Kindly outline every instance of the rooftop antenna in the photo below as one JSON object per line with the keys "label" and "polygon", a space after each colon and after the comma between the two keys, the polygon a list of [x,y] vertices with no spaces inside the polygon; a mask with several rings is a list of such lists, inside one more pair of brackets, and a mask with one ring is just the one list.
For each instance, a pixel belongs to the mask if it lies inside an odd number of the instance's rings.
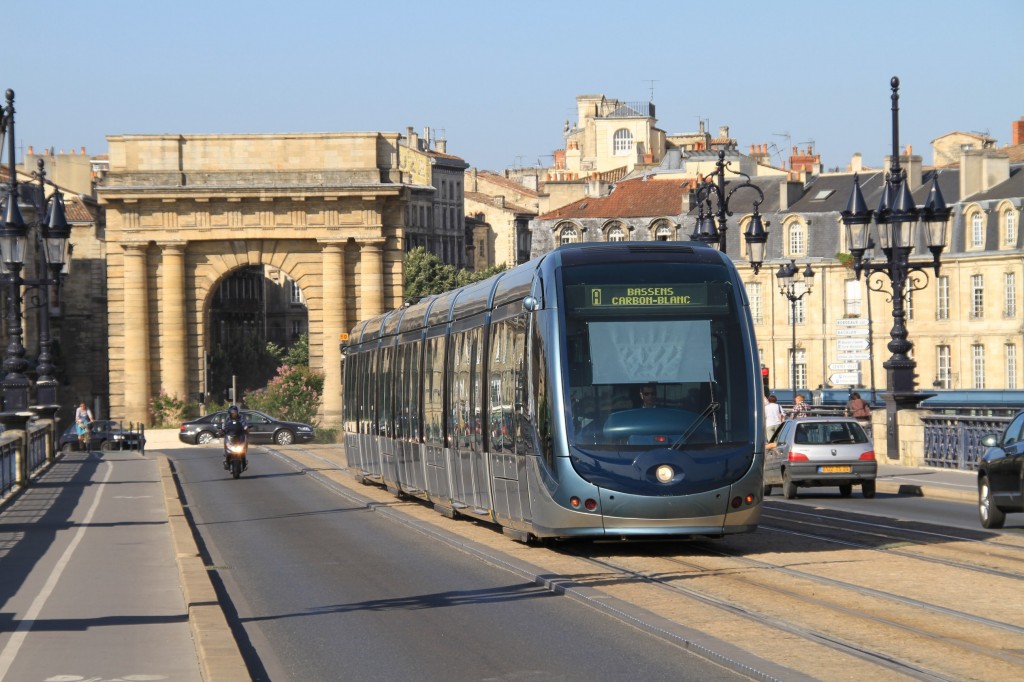
{"label": "rooftop antenna", "polygon": [[812,150],[815,145],[815,140],[813,139],[809,139],[809,140],[798,142],[797,145],[809,145]]}
{"label": "rooftop antenna", "polygon": [[787,131],[780,133],[773,133],[773,135],[785,138],[787,147],[786,146],[787,150],[792,148],[792,141],[791,134]]}
{"label": "rooftop antenna", "polygon": [[654,84],[660,81],[651,79],[648,79],[643,82],[649,83],[650,95],[650,99],[649,101],[653,103],[654,99],[655,88]]}

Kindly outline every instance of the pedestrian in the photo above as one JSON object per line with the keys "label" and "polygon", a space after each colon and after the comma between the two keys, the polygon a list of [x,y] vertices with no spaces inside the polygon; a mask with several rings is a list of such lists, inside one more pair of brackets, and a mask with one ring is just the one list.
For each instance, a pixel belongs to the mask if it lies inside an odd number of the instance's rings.
{"label": "pedestrian", "polygon": [[83,401],[76,410],[74,417],[79,444],[81,449],[88,450],[90,439],[90,431],[89,426],[93,420],[93,415],[91,411]]}
{"label": "pedestrian", "polygon": [[767,397],[765,401],[765,417],[766,437],[771,438],[775,431],[785,420],[785,414],[783,409],[778,403],[777,397],[774,394]]}
{"label": "pedestrian", "polygon": [[791,418],[797,419],[798,418],[810,416],[810,406],[805,400],[802,394],[797,393],[794,398],[794,404],[791,413]]}
{"label": "pedestrian", "polygon": [[846,415],[854,418],[864,426],[870,425],[871,417],[870,405],[862,398],[858,392],[852,392],[846,406]]}

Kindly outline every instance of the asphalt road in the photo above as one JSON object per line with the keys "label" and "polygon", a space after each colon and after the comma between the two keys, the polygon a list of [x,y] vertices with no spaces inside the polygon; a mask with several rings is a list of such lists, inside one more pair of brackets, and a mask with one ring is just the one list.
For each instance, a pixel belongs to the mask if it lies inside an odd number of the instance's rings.
{"label": "asphalt road", "polygon": [[452,680],[727,680],[746,679],[678,647],[468,554],[451,548],[341,496],[261,448],[251,448],[249,470],[236,482],[223,469],[220,449],[191,448],[166,451],[175,463],[189,509],[199,530],[248,663],[255,679],[292,680],[383,679]]}
{"label": "asphalt road", "polygon": [[[879,492],[874,499],[864,499],[856,486],[851,497],[842,499],[835,487],[800,488],[796,500],[785,500],[778,489],[767,499],[769,508],[773,503],[811,507],[820,507],[852,513],[874,515],[889,519],[934,524],[945,527],[981,531],[976,504],[923,497],[918,497]],[[1006,530],[1010,531],[1024,529],[1024,514],[1017,518],[1011,515],[1007,518]]]}

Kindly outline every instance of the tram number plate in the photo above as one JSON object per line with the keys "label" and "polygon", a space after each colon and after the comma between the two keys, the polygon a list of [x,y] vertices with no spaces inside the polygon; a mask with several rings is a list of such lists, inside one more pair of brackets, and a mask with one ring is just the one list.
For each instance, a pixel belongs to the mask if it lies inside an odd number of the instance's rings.
{"label": "tram number plate", "polygon": [[818,466],[818,473],[850,473],[852,470],[851,466],[831,465],[833,466]]}

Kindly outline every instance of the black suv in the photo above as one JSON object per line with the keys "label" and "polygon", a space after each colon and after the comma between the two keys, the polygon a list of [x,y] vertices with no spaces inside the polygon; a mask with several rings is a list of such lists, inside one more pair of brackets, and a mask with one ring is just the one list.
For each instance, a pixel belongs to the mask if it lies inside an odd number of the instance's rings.
{"label": "black suv", "polygon": [[[95,420],[89,424],[90,437],[89,448],[95,450],[144,450],[145,438],[137,431],[124,429],[121,423],[115,420]],[[61,436],[58,446],[61,451],[66,452],[80,449],[76,425],[72,423]]]}
{"label": "black suv", "polygon": [[[249,425],[248,439],[253,443],[274,443],[280,445],[287,445],[297,442],[310,442],[314,436],[314,427],[305,423],[282,421],[255,410],[240,410]],[[222,428],[227,411],[220,411],[185,422],[180,427],[179,438],[182,442],[193,444],[206,444],[219,437],[218,433]]]}

